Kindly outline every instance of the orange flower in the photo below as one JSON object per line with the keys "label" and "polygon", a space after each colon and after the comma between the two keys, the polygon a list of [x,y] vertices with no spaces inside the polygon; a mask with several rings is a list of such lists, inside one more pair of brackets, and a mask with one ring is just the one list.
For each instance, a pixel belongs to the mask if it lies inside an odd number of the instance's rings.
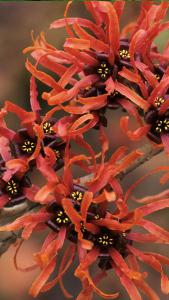
{"label": "orange flower", "polygon": [[[57,20],[51,24],[50,29],[57,29],[64,26],[69,36],[64,45],[64,52],[47,43],[43,34],[36,38],[32,47],[28,47],[24,52],[30,51],[36,62],[35,66],[27,61],[26,66],[31,74],[52,88],[52,91],[43,93],[43,98],[48,101],[48,105],[62,105],[62,109],[69,113],[79,115],[94,111],[98,114],[101,123],[106,124],[103,116],[105,107],[116,108],[120,105],[139,118],[135,105],[147,111],[149,107],[149,103],[147,103],[148,92],[147,87],[147,81],[151,80],[155,85],[157,82],[155,75],[161,76],[162,67],[152,63],[154,58],[161,57],[156,48],[152,44],[155,37],[162,31],[168,28],[168,23],[160,24],[167,12],[168,4],[163,2],[158,6],[153,4],[149,5],[142,3],[140,16],[136,22],[126,26],[120,34],[120,27],[119,23],[125,5],[125,1],[110,3],[105,1],[99,2],[98,1],[84,2],[85,7],[93,17],[93,21],[81,18],[72,18],[66,17],[71,4],[70,0],[65,11],[65,18]],[[46,68],[55,72],[60,78],[57,82],[44,72],[36,70],[39,63]],[[154,75],[150,76],[148,71],[144,70],[143,74],[146,78],[145,81],[139,73],[142,64],[150,68]],[[79,75],[79,80],[75,79],[75,75]],[[71,88],[67,89],[67,84],[71,84]],[[147,24],[144,20],[146,14]],[[136,138],[141,134],[137,133]],[[90,33],[86,30],[90,29]],[[165,63],[166,59],[164,55]]]}

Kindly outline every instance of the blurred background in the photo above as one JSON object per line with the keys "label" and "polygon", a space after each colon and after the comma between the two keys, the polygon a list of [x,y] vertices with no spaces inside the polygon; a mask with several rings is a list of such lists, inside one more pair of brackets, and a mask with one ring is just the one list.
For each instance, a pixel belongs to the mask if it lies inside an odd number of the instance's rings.
{"label": "blurred background", "polygon": [[[35,1],[31,2],[28,1],[24,2],[0,2],[0,95],[1,107],[5,100],[10,100],[28,109],[30,108],[29,103],[29,75],[24,66],[26,57],[21,51],[26,47],[32,44],[30,34],[33,29],[35,36],[44,30],[47,39],[50,43],[56,45],[57,48],[62,48],[65,37],[65,32],[61,29],[57,31],[53,30],[49,31],[49,25],[56,19],[63,17],[66,1]],[[0,300],[30,300],[33,298],[28,295],[28,288],[38,272],[22,273],[16,271],[13,265],[13,256],[16,249],[12,246],[0,259],[0,270],[1,274],[0,281]],[[109,122],[109,129],[107,130],[110,140],[112,151],[121,145],[128,145],[130,149],[138,147],[141,143],[130,143],[124,135],[118,130],[117,125],[121,112],[113,111],[109,111],[107,115]],[[157,166],[166,164],[166,157],[162,154],[160,154],[125,178],[122,183],[125,190],[138,178],[152,168]],[[35,235],[31,241],[25,243],[19,255],[19,261],[22,266],[27,266],[33,263],[32,253],[38,251],[43,240],[43,236]],[[151,195],[161,191],[168,186],[159,186],[159,176],[157,175],[150,178],[137,188],[134,195],[137,197]],[[106,291],[115,292],[120,289],[120,295],[119,300],[126,300],[129,298],[121,287],[117,279],[114,278],[112,270],[110,276],[103,281],[101,287]],[[129,1],[126,5],[125,12],[121,24],[122,26],[136,19],[139,13],[140,1]],[[73,273],[76,263],[65,277],[64,280],[66,286],[75,299],[81,287],[78,280],[73,277]],[[160,279],[157,273],[153,272],[149,267],[143,268],[149,272],[149,277],[148,281],[160,295],[160,299],[164,300],[169,298],[160,293]],[[166,210],[152,215],[151,219],[156,221],[157,224],[169,229],[169,211]],[[38,296],[37,300],[65,300],[58,286],[49,292]],[[69,16],[75,16],[88,17],[82,2],[76,0],[70,11]],[[167,247],[159,245],[154,246],[148,245],[143,245],[142,249],[160,252],[167,255],[169,252]],[[90,143],[95,146],[96,151],[100,149],[96,132],[92,131],[87,138]],[[156,41],[161,50],[169,36],[169,32],[165,32]],[[16,127],[11,118],[11,128]],[[96,295],[94,299],[100,299]],[[133,205],[131,202],[131,209]]]}

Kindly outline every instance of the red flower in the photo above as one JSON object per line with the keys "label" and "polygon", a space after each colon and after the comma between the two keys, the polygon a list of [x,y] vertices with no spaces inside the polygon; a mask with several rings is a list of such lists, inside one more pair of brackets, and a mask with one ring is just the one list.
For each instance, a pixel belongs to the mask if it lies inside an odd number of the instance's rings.
{"label": "red flower", "polygon": [[[144,65],[140,63],[140,70],[147,79],[147,84],[148,84],[147,88],[149,91],[149,95],[147,99],[148,110],[143,111],[144,120],[146,124],[139,128],[132,132],[128,127],[129,117],[121,117],[121,127],[124,132],[127,133],[128,137],[133,140],[138,140],[147,134],[148,137],[154,142],[158,144],[163,143],[164,146],[167,152],[169,151],[168,145],[169,145],[168,141],[169,137],[169,112],[168,108],[169,100],[169,96],[168,91],[169,85],[168,68],[164,73],[159,82],[157,80],[152,72]],[[137,116],[133,116],[138,119]]]}
{"label": "red flower", "polygon": [[[149,265],[154,269],[161,274],[161,288],[164,293],[169,293],[169,281],[162,267],[164,264],[169,265],[169,259],[157,253],[140,251],[134,246],[133,242],[147,243],[148,241],[152,243],[169,243],[169,233],[160,227],[144,218],[154,212],[165,208],[169,206],[168,199],[162,199],[135,209],[134,211],[129,212],[123,200],[119,198],[116,202],[116,209],[114,213],[109,211],[98,203],[98,196],[95,197],[91,192],[85,192],[82,199],[77,201],[81,201],[80,209],[79,213],[73,202],[66,198],[62,200],[63,209],[55,203],[46,209],[44,208],[39,211],[20,218],[15,221],[11,224],[0,227],[1,231],[12,230],[16,230],[23,227],[22,238],[28,239],[33,230],[42,230],[46,226],[50,226],[53,231],[49,233],[40,251],[35,256],[35,260],[42,270],[40,274],[33,284],[30,290],[31,295],[37,296],[40,291],[46,291],[60,281],[73,260],[75,253],[77,243],[79,248],[79,258],[80,262],[74,274],[81,279],[83,284],[83,289],[77,299],[90,299],[94,292],[106,299],[113,299],[118,297],[118,293],[108,295],[102,292],[95,286],[105,274],[107,269],[112,268],[120,279],[121,282],[127,291],[132,300],[142,299],[139,293],[139,289],[152,299],[158,299],[158,297],[145,281],[146,273],[139,272],[138,263],[139,260]],[[66,251],[60,265],[57,277],[50,282],[46,283],[50,275],[54,270],[56,263],[56,257],[58,252],[62,247],[66,238],[70,241],[70,246],[72,251]],[[92,279],[89,272],[89,268],[97,259],[101,274]],[[145,234],[138,233],[132,230],[139,226],[143,228],[149,233]],[[95,214],[92,207],[94,204],[99,210],[99,214]]]}
{"label": "red flower", "polygon": [[[37,159],[37,168],[47,180],[47,184],[41,188],[31,200],[46,205],[36,213],[31,213],[26,216],[18,218],[11,224],[4,226],[0,230],[16,230],[23,227],[22,239],[28,239],[33,231],[44,230],[45,227],[49,227],[53,230],[47,237],[41,250],[34,256],[37,263],[41,268],[41,272],[38,278],[34,282],[29,292],[35,297],[40,291],[44,291],[54,286],[56,282],[60,281],[71,262],[77,250],[77,244],[82,253],[99,247],[104,252],[100,254],[99,268],[104,269],[111,268],[111,260],[107,254],[103,255],[105,250],[104,235],[107,235],[111,242],[112,236],[117,242],[117,248],[124,257],[128,254],[126,246],[128,242],[123,233],[131,229],[131,224],[126,223],[124,226],[118,222],[113,220],[113,216],[107,212],[107,206],[106,202],[115,201],[123,191],[114,177],[120,172],[130,165],[132,159],[136,159],[143,154],[136,151],[130,154],[125,156],[126,148],[122,147],[113,154],[108,163],[104,162],[106,152],[108,148],[108,141],[102,128],[100,130],[100,138],[102,141],[102,147],[101,164],[96,164],[95,154],[91,148],[80,136],[74,140],[88,150],[94,163],[91,165],[89,157],[82,155],[75,155],[71,156],[71,149],[67,143],[64,158],[64,171],[62,176],[58,176],[54,171],[55,160],[53,156],[53,152],[50,148],[46,148],[46,156],[39,155]],[[61,262],[60,272],[56,278],[50,282],[46,283],[50,275],[55,269],[57,252],[60,250],[67,239],[73,252],[67,264],[64,260],[69,256],[66,251],[63,263]],[[93,178],[90,183],[85,188],[77,184],[78,180],[74,180],[71,171],[72,164],[77,164],[87,172],[93,171]],[[93,283],[94,290],[98,291],[99,294],[104,296],[104,293],[100,292]],[[112,233],[112,227],[118,231],[122,229],[121,233],[116,232]],[[111,186],[117,193],[110,191]],[[64,268],[62,264],[66,264]],[[121,158],[121,163],[118,162]]]}
{"label": "red flower", "polygon": [[[168,4],[163,2],[160,6],[142,4],[141,13],[136,23],[131,26],[126,26],[120,35],[119,23],[123,10],[125,2],[124,1],[112,3],[94,1],[84,3],[87,9],[92,15],[94,22],[80,18],[67,18],[67,8],[65,14],[65,19],[61,19],[52,23],[50,28],[56,28],[65,27],[69,36],[64,45],[64,51],[60,51],[46,42],[43,34],[34,41],[34,46],[27,48],[24,52],[32,51],[32,56],[37,61],[35,67],[28,62],[26,64],[27,69],[36,77],[52,88],[52,92],[43,94],[43,98],[48,101],[49,105],[63,105],[62,109],[72,114],[83,114],[89,111],[96,111],[100,116],[100,121],[105,123],[102,115],[105,111],[99,110],[105,107],[115,108],[120,105],[139,117],[133,105],[124,99],[125,97],[146,111],[149,107],[146,98],[148,97],[147,84],[141,77],[138,72],[140,62],[146,63],[153,71],[160,76],[161,69],[158,65],[154,65],[150,59],[154,59],[153,53],[158,53],[156,48],[152,46],[153,39],[163,30],[168,29],[168,23],[161,24],[161,21],[164,17],[167,11]],[[59,82],[53,82],[53,79],[43,72],[37,70],[37,64],[41,64],[45,67],[57,73],[60,77]],[[76,73],[80,76],[80,80],[73,79]],[[72,88],[66,89],[68,83],[72,84]],[[144,14],[146,14],[147,22],[145,24]],[[126,37],[129,32],[131,37]],[[90,29],[91,35],[86,29]]]}

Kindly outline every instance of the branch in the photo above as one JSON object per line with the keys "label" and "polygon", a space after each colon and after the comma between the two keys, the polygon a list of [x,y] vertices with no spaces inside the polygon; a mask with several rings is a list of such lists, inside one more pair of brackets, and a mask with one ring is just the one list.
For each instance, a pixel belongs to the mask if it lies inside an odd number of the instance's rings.
{"label": "branch", "polygon": [[[27,202],[22,203],[22,204],[14,206],[10,208],[5,208],[1,209],[0,216],[0,226],[9,222],[9,223],[16,219],[18,217],[26,213],[26,212],[33,211],[39,206],[41,206],[39,204]],[[17,230],[19,231],[4,232],[0,232],[0,256],[5,252],[6,252],[10,245],[16,242],[17,239],[21,237],[21,234],[22,230]]]}
{"label": "branch", "polygon": [[[131,166],[121,173],[119,173],[117,177],[121,180],[128,174],[143,164],[148,161],[156,155],[163,151],[163,148],[159,147],[154,147],[150,144],[147,144],[139,149],[138,148],[139,152],[145,153],[143,155],[131,164]],[[1,225],[5,222],[5,223],[10,222],[17,217],[18,217],[32,210],[33,212],[37,207],[41,206],[39,204],[31,203],[25,203],[15,206],[11,208],[3,208],[0,213],[0,225]],[[17,238],[21,237],[20,236],[21,231],[17,232],[0,232],[0,255],[1,255],[8,249],[10,245],[16,242]],[[93,176],[93,174],[91,174],[80,178],[80,184],[83,185],[91,180]]]}
{"label": "branch", "polygon": [[[144,146],[138,149],[138,151],[143,153],[143,155],[135,161],[124,171],[118,174],[117,177],[118,178],[121,180],[128,174],[133,171],[140,166],[151,159],[152,158],[163,151],[163,148],[161,147],[154,147],[150,144],[145,144]],[[80,184],[83,185],[87,182],[90,182],[92,179],[93,178],[93,174],[90,174],[86,176],[80,178]]]}
{"label": "branch", "polygon": [[138,149],[140,153],[141,152],[144,153],[143,155],[131,164],[131,166],[129,167],[124,171],[118,175],[118,178],[121,180],[128,174],[133,171],[137,168],[141,166],[143,164],[149,161],[149,160],[163,151],[163,147],[154,147],[150,144],[145,144],[144,146]]}

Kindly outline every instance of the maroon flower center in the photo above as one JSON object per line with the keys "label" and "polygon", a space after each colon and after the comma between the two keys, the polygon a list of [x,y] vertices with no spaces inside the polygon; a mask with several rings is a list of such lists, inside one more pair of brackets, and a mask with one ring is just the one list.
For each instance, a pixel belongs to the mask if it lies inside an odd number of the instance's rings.
{"label": "maroon flower center", "polygon": [[81,191],[76,190],[71,193],[71,198],[76,201],[82,201],[83,197],[83,192]]}
{"label": "maroon flower center", "polygon": [[113,246],[114,240],[113,242],[113,237],[109,234],[103,233],[99,235],[98,236],[96,242],[99,246],[106,248]]}
{"label": "maroon flower center", "polygon": [[34,152],[35,148],[35,142],[34,142],[31,140],[25,140],[21,146],[21,149],[24,153],[31,154]]}
{"label": "maroon flower center", "polygon": [[43,130],[45,134],[54,134],[53,127],[52,129],[52,124],[50,122],[46,121],[43,125]]}
{"label": "maroon flower center", "polygon": [[154,104],[158,109],[165,101],[166,100],[162,97],[157,97],[154,102]]}
{"label": "maroon flower center", "polygon": [[130,54],[128,50],[124,49],[123,49],[119,51],[120,58],[123,59],[130,59]]}
{"label": "maroon flower center", "polygon": [[56,224],[60,226],[62,225],[66,225],[70,224],[70,220],[68,216],[66,214],[63,209],[58,210],[55,214],[55,216],[54,220]]}
{"label": "maroon flower center", "polygon": [[163,118],[165,119],[160,119],[156,121],[155,129],[156,133],[162,134],[163,133],[169,133],[169,118]]}
{"label": "maroon flower center", "polygon": [[61,154],[59,150],[55,149],[53,149],[55,153],[56,157],[56,159],[57,161],[60,157],[61,159]]}
{"label": "maroon flower center", "polygon": [[17,195],[18,195],[19,191],[19,186],[17,182],[14,180],[12,179],[8,181],[6,185],[5,189],[9,196],[13,197]]}
{"label": "maroon flower center", "polygon": [[111,231],[105,228],[101,230],[100,233],[95,236],[95,245],[103,250],[106,250],[112,247],[119,251],[121,254],[126,252],[126,245],[128,242],[127,237],[126,239],[127,234],[124,232],[120,233]]}

